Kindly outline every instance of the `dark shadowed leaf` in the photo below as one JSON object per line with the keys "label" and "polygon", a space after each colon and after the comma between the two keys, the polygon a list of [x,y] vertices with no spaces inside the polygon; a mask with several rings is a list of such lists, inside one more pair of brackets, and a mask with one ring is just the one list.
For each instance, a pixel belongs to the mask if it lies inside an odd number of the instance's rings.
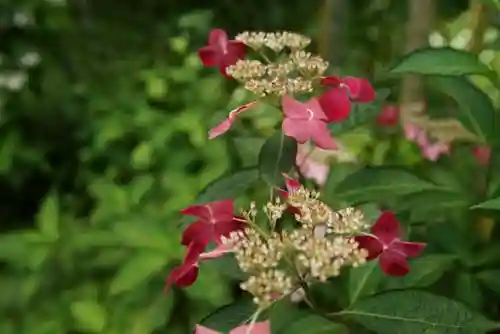
{"label": "dark shadowed leaf", "polygon": [[476,135],[485,143],[490,143],[494,135],[495,115],[495,110],[491,100],[486,94],[464,77],[433,76],[428,79],[429,84],[439,90],[451,97],[457,102],[458,108],[457,119],[470,131]]}
{"label": "dark shadowed leaf", "polygon": [[395,74],[416,73],[426,75],[451,75],[455,76],[475,74],[487,74],[491,72],[486,65],[481,62],[475,54],[449,48],[423,48],[412,52],[402,57],[396,65],[391,68],[390,72]]}
{"label": "dark shadowed leaf", "polygon": [[227,333],[232,329],[248,321],[257,310],[256,304],[253,303],[251,299],[245,298],[219,308],[200,321],[199,324],[220,332]]}
{"label": "dark shadowed leaf", "polygon": [[500,295],[500,279],[499,281],[500,274],[500,270],[486,270],[477,274],[477,277],[482,284],[491,290],[494,291]]}
{"label": "dark shadowed leaf", "polygon": [[256,137],[237,137],[233,139],[233,141],[236,148],[244,166],[254,166],[258,164],[258,155],[262,147],[266,140],[264,138]]}
{"label": "dark shadowed leaf", "polygon": [[483,306],[483,292],[477,278],[471,274],[466,272],[459,272],[454,281],[454,290],[456,298],[468,306],[475,310],[481,310]]}
{"label": "dark shadowed leaf", "polygon": [[425,333],[444,334],[482,334],[498,326],[480,314],[473,312],[466,306],[454,300],[424,292],[407,290],[408,291],[399,291],[389,292],[359,301],[347,310],[340,313],[363,325],[367,328],[381,334],[421,334]]}
{"label": "dark shadowed leaf", "polygon": [[283,184],[283,173],[287,173],[294,167],[297,153],[297,143],[293,138],[286,136],[283,132],[278,131],[265,142],[260,151],[258,158],[258,165],[261,176],[266,182],[272,185]]}
{"label": "dark shadowed leaf", "polygon": [[406,211],[411,213],[412,217],[412,220],[421,221],[432,218],[437,218],[451,214],[457,210],[466,209],[470,205],[470,201],[462,194],[457,193],[453,191],[438,189],[434,190],[425,190],[407,195],[400,198],[398,202],[397,209],[398,212]]}
{"label": "dark shadowed leaf", "polygon": [[376,202],[387,199],[410,194],[429,189],[437,188],[438,186],[432,183],[419,178],[410,171],[405,169],[389,167],[368,167],[359,170],[349,175],[333,189],[333,196],[340,199],[352,202],[357,202],[372,201]]}
{"label": "dark shadowed leaf", "polygon": [[334,123],[330,123],[328,127],[335,136],[351,131],[359,127],[367,124],[374,121],[380,113],[382,103],[385,101],[390,94],[390,89],[381,89],[376,91],[376,98],[373,102],[369,103],[359,103],[353,104],[353,109],[350,113],[348,118],[342,122]]}

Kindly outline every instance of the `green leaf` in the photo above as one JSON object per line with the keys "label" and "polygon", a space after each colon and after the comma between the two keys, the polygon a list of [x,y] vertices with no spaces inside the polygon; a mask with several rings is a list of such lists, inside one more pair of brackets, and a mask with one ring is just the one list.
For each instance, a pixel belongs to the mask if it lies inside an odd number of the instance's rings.
{"label": "green leaf", "polygon": [[484,333],[496,327],[496,324],[480,314],[474,312],[464,305],[454,300],[424,292],[407,290],[384,293],[367,299],[361,300],[345,311],[341,311],[338,315],[344,315],[361,324],[367,328],[381,334],[421,334],[425,333],[446,334],[452,334],[459,333],[463,334]]}
{"label": "green leaf", "polygon": [[476,205],[472,206],[471,209],[483,209],[500,210],[500,197],[492,199],[491,199]]}
{"label": "green leaf", "polygon": [[336,323],[318,315],[314,314],[306,314],[305,316],[297,318],[290,318],[290,325],[285,327],[282,331],[277,332],[276,334],[305,334],[303,333],[312,334],[347,334],[348,330],[343,324]]}
{"label": "green leaf", "polygon": [[36,217],[36,223],[41,233],[46,236],[54,240],[56,240],[59,236],[60,213],[60,209],[58,197],[54,194],[51,194],[45,198],[42,204],[41,208]]}
{"label": "green leaf", "polygon": [[251,299],[240,299],[228,305],[223,306],[216,310],[200,321],[200,324],[216,331],[227,333],[232,329],[243,324],[251,318],[257,310],[257,307]]}
{"label": "green leaf", "polygon": [[356,103],[353,109],[350,113],[348,118],[342,122],[334,123],[330,123],[328,126],[332,133],[337,136],[344,133],[351,131],[359,127],[367,124],[372,122],[376,119],[380,112],[382,103],[385,101],[390,94],[390,89],[381,89],[376,91],[376,98],[373,102],[369,103]]}
{"label": "green leaf", "polygon": [[[223,176],[215,180],[211,183],[203,190],[192,204],[200,204],[230,198],[234,198],[240,196],[258,180],[260,175],[257,168],[249,168],[247,169],[243,169],[233,174]],[[179,225],[185,225],[192,221],[192,217],[185,216],[179,221]]]}
{"label": "green leaf", "polygon": [[482,284],[491,290],[495,292],[500,295],[500,279],[499,281],[500,274],[500,270],[486,270],[477,274],[477,277]]}
{"label": "green leaf", "polygon": [[235,146],[242,160],[244,166],[254,166],[258,164],[258,155],[262,147],[266,141],[264,138],[258,137],[237,137],[233,139],[233,141]]}
{"label": "green leaf", "polygon": [[134,256],[127,262],[123,265],[110,284],[109,293],[112,294],[117,294],[129,291],[141,285],[143,285],[154,275],[160,272],[167,264],[169,258],[165,254],[151,251],[142,251]]}
{"label": "green leaf", "polygon": [[472,83],[466,77],[456,77],[434,76],[429,78],[428,82],[432,86],[453,98],[457,103],[458,108],[457,119],[463,124],[465,128],[469,130],[485,143],[490,143],[495,134],[495,110],[491,100],[485,93]]}
{"label": "green leaf", "polygon": [[483,293],[479,284],[478,279],[469,273],[463,272],[459,273],[454,281],[455,285],[455,294],[456,298],[465,304],[472,308],[476,310],[481,310],[483,306]]}
{"label": "green leaf", "polygon": [[398,201],[397,210],[399,212],[407,211],[412,213],[412,220],[424,221],[428,219],[433,219],[452,214],[458,210],[465,209],[469,206],[469,200],[463,195],[452,191],[436,189],[434,190],[425,190],[404,196]]}
{"label": "green leaf", "polygon": [[361,298],[372,295],[375,293],[378,286],[382,280],[383,276],[380,270],[378,265],[378,261],[371,261],[357,268],[350,269],[348,276],[348,295],[349,305],[351,305]]}
{"label": "green leaf", "polygon": [[481,62],[475,54],[449,48],[423,48],[412,52],[402,57],[397,64],[390,69],[391,73],[395,74],[414,73],[426,75],[451,75],[455,76],[477,74],[487,74],[491,72],[487,66]]}
{"label": "green leaf", "polygon": [[83,331],[94,333],[101,333],[106,325],[107,314],[105,309],[95,301],[80,301],[78,302],[74,302],[70,307],[71,313],[73,317],[78,328]]}
{"label": "green leaf", "polygon": [[368,167],[357,171],[349,175],[334,188],[334,196],[341,199],[352,202],[374,201],[375,202],[389,198],[406,195],[429,189],[438,188],[435,184],[429,182],[421,179],[407,170],[390,167]]}
{"label": "green leaf", "polygon": [[384,285],[384,289],[390,290],[426,287],[430,286],[442,277],[446,271],[448,271],[452,266],[455,260],[455,256],[449,255],[432,254],[417,258],[411,261],[410,262],[410,272],[404,277],[389,277]]}
{"label": "green leaf", "polygon": [[259,152],[258,165],[261,176],[266,182],[272,185],[278,185],[283,183],[283,173],[287,173],[294,167],[297,153],[297,143],[293,138],[286,136],[282,131],[277,132],[266,141]]}

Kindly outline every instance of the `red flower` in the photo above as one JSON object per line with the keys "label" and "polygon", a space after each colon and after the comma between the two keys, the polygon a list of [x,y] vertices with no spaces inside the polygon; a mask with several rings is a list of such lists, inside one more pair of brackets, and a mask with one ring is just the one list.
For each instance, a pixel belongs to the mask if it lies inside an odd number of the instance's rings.
{"label": "red flower", "polygon": [[[229,334],[271,334],[271,326],[269,321],[261,321],[263,322],[258,322],[251,324],[238,326],[229,331]],[[195,330],[195,334],[223,334],[213,330],[204,326],[197,325]]]}
{"label": "red flower", "polygon": [[491,150],[489,146],[488,146],[482,145],[484,146],[477,146],[473,148],[473,154],[479,164],[484,165],[488,165],[490,158],[491,154]]}
{"label": "red flower", "polygon": [[325,149],[334,149],[338,147],[330,135],[326,123],[327,119],[321,108],[318,100],[314,98],[304,103],[296,100],[289,96],[284,96],[282,99],[282,106],[285,117],[282,126],[283,131],[286,135],[294,138],[297,142],[302,144],[311,139],[315,144],[318,147]]}
{"label": "red flower", "polygon": [[362,102],[364,103],[373,101],[376,96],[375,92],[368,80],[363,78],[349,77],[340,78],[333,76],[329,76],[322,78],[321,83],[323,85],[333,87],[325,92],[319,97],[319,102],[327,118],[328,122],[339,122],[347,118],[351,109],[351,101]]}
{"label": "red flower", "polygon": [[194,243],[205,246],[212,242],[220,243],[221,236],[228,236],[231,232],[242,228],[244,224],[242,220],[234,216],[234,202],[231,198],[218,201],[206,203],[202,205],[196,205],[190,206],[181,211],[182,214],[194,216],[200,219],[193,223],[186,228],[183,233],[181,243],[186,246]]}
{"label": "red flower", "polygon": [[198,244],[193,242],[188,246],[184,260],[182,264],[172,270],[167,280],[165,288],[165,292],[167,292],[172,284],[176,285],[178,287],[186,287],[192,285],[196,280],[198,276],[199,270],[198,262],[201,253],[203,252],[206,245]]}
{"label": "red flower", "polygon": [[209,131],[209,139],[212,139],[223,134],[229,130],[239,114],[255,105],[257,101],[253,101],[238,107],[230,112],[227,118],[225,119],[215,127]]}
{"label": "red flower", "polygon": [[375,224],[371,228],[372,235],[364,235],[355,237],[355,240],[359,243],[359,247],[367,250],[369,254],[366,260],[372,260],[379,257],[379,264],[383,272],[392,276],[405,276],[410,270],[407,258],[418,256],[427,245],[424,243],[400,241],[402,234],[401,227],[394,213],[389,211],[384,211],[380,216]]}
{"label": "red flower", "polygon": [[[289,196],[289,194],[294,192],[295,191],[296,191],[302,187],[301,183],[293,178],[286,174],[283,174],[283,175],[285,179],[285,184],[286,190],[282,189],[278,189],[282,197],[286,200]],[[289,213],[294,214],[300,214],[300,210],[294,206],[288,205],[287,210]]]}
{"label": "red flower", "polygon": [[394,126],[398,124],[399,118],[400,109],[398,105],[386,105],[384,106],[383,106],[381,111],[376,120],[377,123],[382,126],[386,127],[390,127]]}
{"label": "red flower", "polygon": [[208,45],[199,49],[199,56],[204,66],[211,67],[217,66],[222,74],[227,77],[230,78],[226,71],[227,67],[236,63],[238,59],[243,59],[245,56],[245,46],[242,42],[233,40],[228,40],[227,33],[221,29],[213,29],[210,33],[208,41]]}
{"label": "red flower", "polygon": [[208,252],[204,252],[206,245],[193,242],[188,246],[183,263],[172,270],[166,282],[165,291],[168,291],[172,283],[178,287],[186,287],[192,285],[197,279],[199,271],[199,261],[217,258],[233,251],[231,245],[220,245],[213,250]]}

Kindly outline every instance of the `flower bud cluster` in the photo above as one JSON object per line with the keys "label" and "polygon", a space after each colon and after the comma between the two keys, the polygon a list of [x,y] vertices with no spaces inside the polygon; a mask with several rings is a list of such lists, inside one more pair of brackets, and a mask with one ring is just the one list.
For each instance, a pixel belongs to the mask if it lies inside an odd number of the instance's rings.
{"label": "flower bud cluster", "polygon": [[[309,37],[290,32],[267,33],[263,32],[245,32],[236,36],[236,40],[240,41],[260,53],[265,62],[254,60],[239,60],[233,65],[229,66],[226,70],[229,75],[243,84],[245,88],[255,94],[263,97],[268,95],[281,96],[288,94],[292,95],[313,92],[315,80],[323,75],[328,66],[328,62],[319,57],[303,50],[310,42]],[[276,53],[274,59],[270,59],[266,54],[266,48]],[[286,54],[279,54],[285,50],[289,50]]]}
{"label": "flower bud cluster", "polygon": [[[275,300],[299,290],[303,285],[318,281],[325,282],[331,277],[338,276],[343,268],[349,266],[355,267],[364,263],[368,255],[366,250],[359,248],[353,236],[362,230],[366,225],[363,214],[358,210],[351,208],[334,211],[319,199],[319,193],[301,187],[287,193],[286,200],[275,199],[267,203],[263,210],[269,220],[267,228],[257,224],[257,210],[253,204],[248,213],[242,213],[250,226],[243,230],[232,232],[228,238],[223,238],[223,243],[232,245],[234,255],[242,271],[249,274],[249,279],[241,284],[241,288],[254,296],[255,303],[262,307],[266,307]],[[277,230],[277,224],[284,215],[287,208],[295,212],[295,218],[299,227],[290,231],[285,229]],[[322,226],[324,233],[316,233]]]}

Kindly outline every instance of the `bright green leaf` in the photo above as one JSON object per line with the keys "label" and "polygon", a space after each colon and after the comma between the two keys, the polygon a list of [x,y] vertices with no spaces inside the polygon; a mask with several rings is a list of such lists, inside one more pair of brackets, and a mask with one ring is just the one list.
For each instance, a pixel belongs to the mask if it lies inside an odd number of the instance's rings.
{"label": "bright green leaf", "polygon": [[84,301],[74,302],[70,307],[71,312],[77,326],[80,330],[93,333],[101,333],[104,328],[106,324],[107,314],[105,309],[95,301],[89,301]]}
{"label": "bright green leaf", "polygon": [[[116,242],[120,245],[140,249],[155,249],[165,254],[167,254],[172,251],[172,240],[167,231],[159,228],[158,225],[150,224],[146,225],[141,221],[134,221],[127,222],[118,222],[113,225],[113,234],[109,236],[103,233],[101,237],[104,243],[109,242]],[[96,230],[96,237],[99,237]],[[92,239],[92,234],[90,236]]]}
{"label": "bright green leaf", "polygon": [[382,103],[385,101],[390,94],[390,89],[381,89],[376,91],[376,98],[373,102],[369,103],[356,103],[353,109],[350,113],[348,118],[341,122],[335,123],[330,123],[329,128],[333,134],[337,136],[343,133],[351,131],[361,126],[365,125],[374,121],[380,113]]}
{"label": "bright green leaf", "polygon": [[479,60],[475,54],[449,48],[423,48],[412,52],[402,57],[396,65],[391,68],[390,72],[396,74],[414,73],[426,75],[450,75],[455,76],[475,74],[486,74],[490,73],[489,68]]}
{"label": "bright green leaf", "polygon": [[294,167],[297,153],[297,143],[293,138],[286,136],[283,132],[278,131],[265,142],[259,154],[258,161],[259,170],[262,177],[265,181],[272,185],[283,184],[283,173],[287,173]]}
{"label": "bright green leaf", "polygon": [[500,210],[500,197],[492,199],[491,199],[479,204],[472,206],[471,209],[483,209]]}
{"label": "bright green leaf", "polygon": [[383,276],[379,268],[378,261],[371,261],[357,268],[353,268],[349,270],[348,277],[348,295],[349,305],[351,305],[361,298],[371,295],[375,293],[378,286],[381,281]]}
{"label": "bright green leaf", "polygon": [[465,128],[469,130],[485,143],[490,143],[495,133],[495,110],[491,100],[486,94],[464,77],[433,76],[428,79],[429,84],[439,90],[453,98],[457,103],[458,108],[457,119],[463,124]]}
{"label": "bright green leaf", "polygon": [[59,236],[60,212],[59,201],[58,197],[53,193],[45,198],[43,202],[40,210],[37,215],[36,220],[37,225],[41,233],[54,240],[58,238]]}
{"label": "bright green leaf", "polygon": [[348,309],[339,313],[361,324],[367,328],[381,334],[421,334],[425,333],[454,334],[463,334],[484,333],[498,326],[480,314],[473,312],[466,306],[454,300],[421,291],[406,290],[390,292],[382,294],[359,301]]}
{"label": "bright green leaf", "polygon": [[333,195],[340,199],[353,202],[373,201],[375,202],[386,199],[386,197],[392,198],[418,192],[423,190],[437,188],[435,184],[431,183],[420,178],[408,171],[403,169],[387,167],[368,167],[357,171],[349,175],[334,188]]}
{"label": "bright green leaf", "polygon": [[226,333],[232,329],[243,324],[253,316],[257,310],[257,307],[251,299],[240,299],[228,305],[223,306],[216,310],[200,321],[200,324],[214,330]]}
{"label": "bright green leaf", "polygon": [[142,251],[131,258],[128,262],[123,265],[113,279],[110,285],[110,294],[117,294],[129,291],[139,286],[144,284],[154,275],[160,272],[167,265],[169,258],[165,254],[149,251]]}
{"label": "bright green leaf", "polygon": [[427,287],[431,285],[441,278],[452,266],[455,260],[455,256],[449,255],[432,254],[420,257],[410,261],[410,272],[404,277],[389,277],[384,287],[386,289],[399,289],[412,288]]}
{"label": "bright green leaf", "polygon": [[144,169],[148,168],[151,163],[152,158],[153,154],[153,146],[148,142],[143,142],[137,146],[133,151],[131,155],[131,163],[134,168],[139,169]]}

